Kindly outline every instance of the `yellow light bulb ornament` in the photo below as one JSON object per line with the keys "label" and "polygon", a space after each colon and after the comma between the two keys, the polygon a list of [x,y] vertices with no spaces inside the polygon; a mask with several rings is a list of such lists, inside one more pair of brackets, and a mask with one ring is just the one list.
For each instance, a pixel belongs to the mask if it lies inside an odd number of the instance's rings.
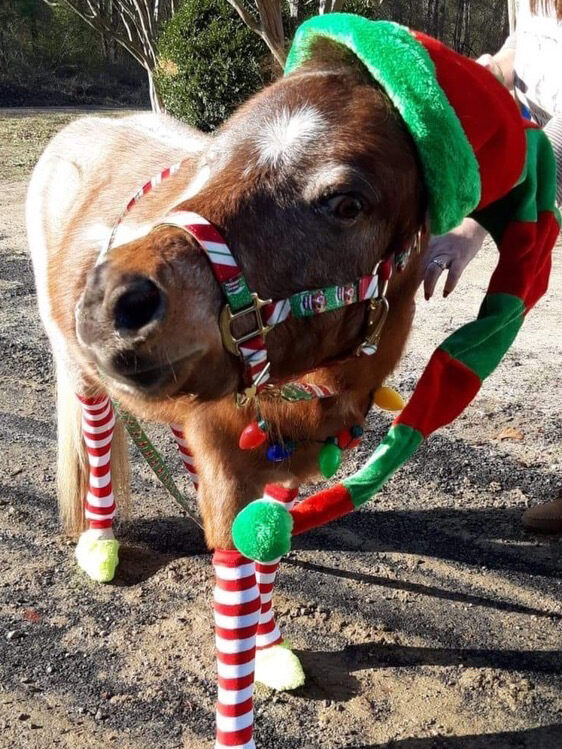
{"label": "yellow light bulb ornament", "polygon": [[373,398],[373,404],[382,409],[395,412],[403,409],[406,404],[405,401],[397,391],[387,386],[380,386],[375,392]]}

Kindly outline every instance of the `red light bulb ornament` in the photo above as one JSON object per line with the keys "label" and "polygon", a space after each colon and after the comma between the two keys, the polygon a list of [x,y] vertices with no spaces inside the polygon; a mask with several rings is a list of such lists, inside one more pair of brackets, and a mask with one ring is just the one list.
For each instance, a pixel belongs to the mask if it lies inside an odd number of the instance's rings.
{"label": "red light bulb ornament", "polygon": [[343,450],[347,449],[352,441],[352,437],[351,430],[345,429],[338,434],[337,439],[337,443],[339,447]]}
{"label": "red light bulb ornament", "polygon": [[239,447],[243,450],[249,450],[256,449],[262,445],[267,440],[267,424],[262,418],[258,421],[254,421],[247,425],[241,433],[239,440]]}
{"label": "red light bulb ornament", "polygon": [[353,449],[359,445],[363,436],[364,432],[363,428],[358,425],[353,425],[350,431],[351,433],[351,440],[348,445],[348,449]]}

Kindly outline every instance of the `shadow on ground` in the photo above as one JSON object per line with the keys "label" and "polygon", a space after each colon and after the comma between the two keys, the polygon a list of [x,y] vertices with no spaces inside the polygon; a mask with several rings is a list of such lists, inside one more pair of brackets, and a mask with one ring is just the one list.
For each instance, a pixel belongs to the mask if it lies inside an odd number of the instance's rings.
{"label": "shadow on ground", "polygon": [[505,749],[509,747],[520,749],[559,749],[562,745],[562,724],[554,724],[521,731],[509,731],[493,734],[468,735],[456,737],[438,737],[410,738],[393,741],[382,744],[348,744],[345,749]]}
{"label": "shadow on ground", "polygon": [[425,556],[471,565],[484,565],[490,569],[519,572],[556,578],[562,573],[562,558],[553,552],[558,548],[559,537],[542,537],[537,541],[522,529],[519,510],[501,508],[459,509],[450,507],[415,510],[363,511],[295,539],[294,549],[329,551],[395,552]]}

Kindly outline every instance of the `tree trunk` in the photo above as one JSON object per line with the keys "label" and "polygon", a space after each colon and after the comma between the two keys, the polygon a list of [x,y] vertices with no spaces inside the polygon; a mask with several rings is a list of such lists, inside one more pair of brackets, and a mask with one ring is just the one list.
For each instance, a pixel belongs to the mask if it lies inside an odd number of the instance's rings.
{"label": "tree trunk", "polygon": [[516,27],[516,4],[515,0],[508,0],[508,8],[509,26],[509,30],[510,34],[514,32]]}
{"label": "tree trunk", "polygon": [[267,45],[279,66],[283,69],[286,58],[284,31],[281,7],[281,3],[276,2],[276,0],[256,0],[256,4],[259,12],[261,30],[258,32]]}
{"label": "tree trunk", "polygon": [[147,73],[150,99],[152,111],[156,113],[164,112],[165,108],[163,102],[159,93],[158,92],[154,83],[153,70],[146,68]]}

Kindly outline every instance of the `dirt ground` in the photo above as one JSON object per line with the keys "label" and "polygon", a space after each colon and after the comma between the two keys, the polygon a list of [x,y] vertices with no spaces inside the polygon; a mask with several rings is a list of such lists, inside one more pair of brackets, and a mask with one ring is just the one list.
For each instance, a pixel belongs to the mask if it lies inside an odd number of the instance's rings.
{"label": "dirt ground", "polygon": [[[281,626],[303,660],[308,683],[295,693],[277,695],[259,687],[256,693],[257,743],[260,749],[554,749],[562,748],[562,562],[559,537],[536,537],[521,530],[520,515],[526,506],[554,498],[562,488],[561,351],[562,293],[562,252],[556,252],[550,293],[529,317],[514,347],[461,419],[432,438],[371,503],[345,520],[300,538],[284,564],[276,601]],[[54,485],[55,436],[53,374],[47,343],[39,323],[23,225],[24,193],[30,170],[48,137],[76,114],[65,111],[0,113],[0,381],[0,749],[108,749],[204,749],[212,745],[215,686],[211,610],[212,575],[202,536],[134,456],[134,504],[131,518],[119,526],[123,558],[116,581],[104,587],[90,582],[75,566],[72,543],[59,534]],[[495,249],[486,246],[450,299],[420,300],[409,352],[391,383],[407,396],[434,347],[450,331],[475,315],[493,264]],[[367,438],[353,460],[360,461],[381,438],[390,417],[377,411],[369,419]],[[166,447],[187,492],[177,457]],[[150,432],[165,444],[159,429]]]}

